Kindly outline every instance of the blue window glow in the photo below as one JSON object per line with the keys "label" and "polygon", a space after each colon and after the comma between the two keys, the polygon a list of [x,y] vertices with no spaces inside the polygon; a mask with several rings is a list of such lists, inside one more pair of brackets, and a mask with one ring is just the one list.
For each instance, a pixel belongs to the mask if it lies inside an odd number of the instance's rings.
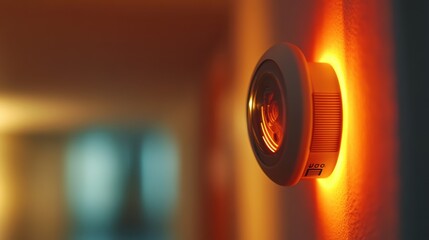
{"label": "blue window glow", "polygon": [[130,155],[130,145],[122,135],[110,131],[94,130],[73,137],[67,149],[66,164],[66,180],[68,199],[72,214],[76,223],[86,229],[99,229],[108,228],[112,226],[120,213],[124,195],[124,187],[128,175],[131,162]]}
{"label": "blue window glow", "polygon": [[150,227],[159,228],[168,224],[174,214],[177,197],[178,185],[179,153],[175,142],[171,135],[161,131],[156,131],[152,130],[144,133],[141,149],[141,173],[142,200],[144,215]]}

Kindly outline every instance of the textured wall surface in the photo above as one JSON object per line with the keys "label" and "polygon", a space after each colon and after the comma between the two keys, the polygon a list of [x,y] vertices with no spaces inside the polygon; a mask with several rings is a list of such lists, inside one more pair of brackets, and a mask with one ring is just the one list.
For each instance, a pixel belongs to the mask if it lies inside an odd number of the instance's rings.
{"label": "textured wall surface", "polygon": [[[387,1],[312,1],[259,1],[241,8],[237,7],[234,43],[235,68],[234,105],[237,163],[238,194],[237,201],[240,210],[237,219],[239,226],[238,235],[243,239],[383,239],[395,239],[398,235],[398,230],[397,122],[396,81],[394,73],[393,32],[391,12],[391,4]],[[303,181],[291,188],[283,188],[267,183],[267,179],[258,168],[247,142],[240,137],[246,134],[245,124],[244,103],[250,76],[259,56],[273,43],[280,41],[288,41],[300,46],[309,61],[327,62],[333,65],[338,75],[343,95],[344,113],[343,139],[339,161],[336,169],[330,178],[314,181]]]}
{"label": "textured wall surface", "polygon": [[396,82],[394,70],[392,7],[388,1],[332,1],[323,8],[324,13],[320,30],[315,36],[315,60],[331,62],[337,70],[342,87],[345,105],[345,120],[344,137],[337,172],[329,179],[319,181],[317,189],[320,225],[319,234],[323,238],[379,239],[383,238],[394,239],[397,235],[398,208],[397,141],[397,105],[395,91]]}

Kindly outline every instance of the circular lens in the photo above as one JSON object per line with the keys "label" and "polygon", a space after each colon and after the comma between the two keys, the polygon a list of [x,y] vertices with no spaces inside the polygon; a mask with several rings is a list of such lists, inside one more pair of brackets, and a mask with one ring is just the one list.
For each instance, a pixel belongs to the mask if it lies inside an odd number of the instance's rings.
{"label": "circular lens", "polygon": [[285,132],[285,122],[286,122],[284,98],[280,87],[277,80],[273,74],[267,73],[259,77],[256,81],[254,88],[253,102],[252,111],[252,127],[258,141],[259,147],[267,154],[275,154],[279,149],[283,140]]}

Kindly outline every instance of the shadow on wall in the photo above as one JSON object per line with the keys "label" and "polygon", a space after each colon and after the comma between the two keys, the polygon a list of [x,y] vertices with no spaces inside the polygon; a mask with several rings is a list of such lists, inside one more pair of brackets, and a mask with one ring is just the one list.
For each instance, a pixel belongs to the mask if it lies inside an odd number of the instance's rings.
{"label": "shadow on wall", "polygon": [[425,1],[414,2],[395,0],[394,4],[396,53],[396,71],[398,78],[400,141],[400,171],[401,180],[400,189],[401,213],[400,217],[401,229],[401,238],[406,239],[418,239],[429,235],[429,208],[427,204],[429,200],[429,194],[424,185],[429,182],[429,176],[427,172],[429,165],[428,157],[429,151],[427,137],[429,133],[429,113],[428,108],[429,96],[428,92],[429,86],[429,48],[427,44],[429,40],[429,2]]}

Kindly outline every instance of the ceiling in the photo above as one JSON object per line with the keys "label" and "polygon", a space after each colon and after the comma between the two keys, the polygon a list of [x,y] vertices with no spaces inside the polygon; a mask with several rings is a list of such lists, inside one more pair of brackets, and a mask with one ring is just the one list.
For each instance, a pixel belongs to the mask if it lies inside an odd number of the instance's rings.
{"label": "ceiling", "polygon": [[[193,94],[197,91],[207,64],[214,51],[226,38],[228,31],[229,7],[226,1],[198,1],[194,0],[178,1],[103,1],[99,0],[85,1],[40,1],[25,5],[7,1],[2,3],[0,9],[0,114],[9,116],[10,123],[0,123],[0,130],[43,127],[55,125],[65,121],[81,122],[122,114],[122,119],[136,118],[136,109],[143,114],[151,109],[167,109],[185,95]],[[66,115],[73,113],[73,120],[69,117],[59,118],[54,116]],[[97,114],[100,109],[104,109],[105,114]]]}

